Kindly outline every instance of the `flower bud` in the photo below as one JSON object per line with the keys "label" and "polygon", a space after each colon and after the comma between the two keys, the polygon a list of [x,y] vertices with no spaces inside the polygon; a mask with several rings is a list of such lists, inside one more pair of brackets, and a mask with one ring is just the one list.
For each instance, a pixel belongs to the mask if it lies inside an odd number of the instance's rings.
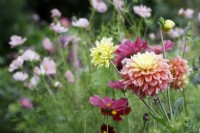
{"label": "flower bud", "polygon": [[147,113],[146,112],[143,116],[143,120],[146,121],[150,120],[149,119],[149,117]]}
{"label": "flower bud", "polygon": [[175,25],[175,23],[171,20],[165,20],[163,26],[162,24],[162,28],[165,32],[169,32]]}

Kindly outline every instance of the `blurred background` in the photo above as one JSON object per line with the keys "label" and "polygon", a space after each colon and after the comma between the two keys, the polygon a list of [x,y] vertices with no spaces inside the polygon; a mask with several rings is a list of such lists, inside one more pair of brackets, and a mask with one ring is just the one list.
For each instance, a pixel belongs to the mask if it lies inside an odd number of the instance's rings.
{"label": "blurred background", "polygon": [[[10,80],[12,75],[9,75],[6,67],[10,62],[13,56],[12,54],[16,49],[11,49],[9,44],[10,36],[14,34],[29,38],[28,42],[30,45],[34,45],[40,47],[41,39],[48,33],[42,32],[42,34],[40,30],[45,31],[46,25],[51,22],[51,9],[55,8],[59,9],[64,17],[70,19],[74,16],[81,17],[88,17],[90,14],[91,5],[89,0],[0,0],[0,62],[0,79],[4,79],[0,81],[0,133],[9,133],[14,132],[13,129],[15,128],[16,122],[21,120],[11,120],[12,116],[17,116],[17,114],[7,113],[11,110],[15,108],[12,107],[12,102],[16,100],[21,94],[20,90],[16,92],[15,88],[19,87],[15,83],[15,82]],[[141,3],[146,5],[152,8],[152,14],[155,14],[157,16],[162,16],[165,18],[170,18],[176,21],[182,21],[173,17],[177,13],[180,8],[190,8],[199,10],[200,0],[130,0],[137,4]],[[109,10],[105,15],[113,10]]]}

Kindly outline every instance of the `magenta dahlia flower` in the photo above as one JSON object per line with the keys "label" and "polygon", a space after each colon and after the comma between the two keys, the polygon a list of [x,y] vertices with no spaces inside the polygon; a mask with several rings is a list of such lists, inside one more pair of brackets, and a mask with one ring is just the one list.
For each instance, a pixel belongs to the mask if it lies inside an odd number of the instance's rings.
{"label": "magenta dahlia flower", "polygon": [[129,114],[130,110],[131,111],[130,107],[128,107],[128,100],[123,98],[116,100],[114,100],[107,96],[102,99],[102,98],[97,95],[96,95],[89,97],[89,102],[93,105],[101,108],[101,112],[103,115],[107,115],[112,116],[112,118],[116,121],[120,121],[122,120],[121,115],[125,115]]}
{"label": "magenta dahlia flower", "polygon": [[113,62],[118,66],[116,67],[120,70],[121,69],[123,65],[122,64],[122,60],[129,57],[134,54],[136,54],[141,51],[145,49],[147,46],[147,42],[145,41],[143,41],[138,37],[135,42],[133,42],[130,40],[126,41],[126,42],[119,45],[119,47],[115,52],[116,56],[116,60]]}
{"label": "magenta dahlia flower", "polygon": [[127,59],[125,66],[122,69],[120,73],[123,78],[123,82],[128,88],[133,90],[133,92],[137,94],[140,98],[142,98],[146,96],[155,96],[159,91],[163,91],[167,90],[168,86],[172,80],[172,76],[170,71],[170,67],[165,59],[163,59],[162,55],[157,55],[153,52],[147,52],[143,53],[139,53],[135,55],[131,56],[131,58]]}

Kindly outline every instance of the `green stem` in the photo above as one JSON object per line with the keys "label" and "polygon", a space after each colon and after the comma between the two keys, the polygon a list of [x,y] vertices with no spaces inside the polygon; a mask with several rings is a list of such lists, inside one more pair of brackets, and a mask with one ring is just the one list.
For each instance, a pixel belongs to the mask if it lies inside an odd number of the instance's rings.
{"label": "green stem", "polygon": [[165,114],[165,116],[167,119],[169,123],[170,125],[171,123],[171,121],[169,119],[165,109],[162,103],[159,98],[158,96],[157,98],[159,103],[162,109],[164,114]]}
{"label": "green stem", "polygon": [[[167,94],[168,104],[170,112],[170,119],[172,119],[172,110],[170,96],[170,89],[171,88],[167,89]],[[160,28],[160,33],[161,37],[163,50],[164,54],[164,59],[166,59],[166,55],[164,43],[163,37],[161,29]]]}
{"label": "green stem", "polygon": [[186,102],[185,93],[185,89],[183,87],[183,95],[184,101],[184,105],[186,116],[188,116],[187,103]]}
{"label": "green stem", "polygon": [[160,118],[160,116],[153,110],[154,109],[150,107],[146,102],[147,101],[145,101],[141,98],[140,98],[143,102],[150,110],[155,116]]}

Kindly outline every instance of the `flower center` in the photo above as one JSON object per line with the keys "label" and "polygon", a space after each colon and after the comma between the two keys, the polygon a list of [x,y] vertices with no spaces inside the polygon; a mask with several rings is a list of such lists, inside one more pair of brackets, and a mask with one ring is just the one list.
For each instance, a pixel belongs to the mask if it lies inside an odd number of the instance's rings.
{"label": "flower center", "polygon": [[103,131],[103,133],[107,133],[107,131]]}
{"label": "flower center", "polygon": [[48,70],[48,66],[46,65],[44,65],[44,69],[47,70]]}
{"label": "flower center", "polygon": [[110,113],[113,115],[116,115],[117,113],[118,112],[114,110]]}
{"label": "flower center", "polygon": [[109,103],[108,102],[106,106],[109,107],[112,105]]}

